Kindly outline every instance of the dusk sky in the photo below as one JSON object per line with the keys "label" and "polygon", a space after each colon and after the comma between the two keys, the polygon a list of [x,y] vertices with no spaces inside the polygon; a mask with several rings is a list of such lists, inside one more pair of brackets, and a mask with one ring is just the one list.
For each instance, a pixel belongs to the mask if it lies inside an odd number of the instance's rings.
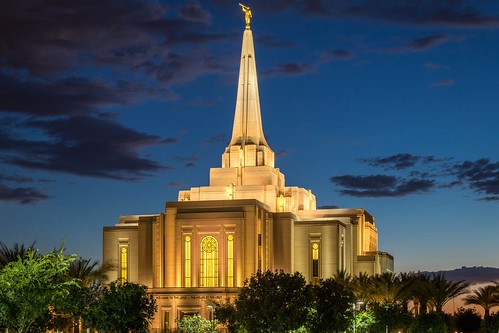
{"label": "dusk sky", "polygon": [[[251,28],[254,36],[263,126],[267,141],[276,154],[276,165],[286,177],[286,185],[312,189],[319,207],[364,208],[375,217],[379,233],[379,249],[394,255],[396,272],[449,269],[465,266],[499,266],[499,1],[422,0],[278,0],[245,1],[252,10]],[[208,185],[210,167],[221,167],[221,156],[232,132],[244,16],[237,1],[67,0],[1,1],[0,20],[0,241],[33,244],[47,252],[64,241],[69,253],[101,261],[102,227],[117,224],[121,215],[163,213],[166,201],[176,201],[178,190]]]}

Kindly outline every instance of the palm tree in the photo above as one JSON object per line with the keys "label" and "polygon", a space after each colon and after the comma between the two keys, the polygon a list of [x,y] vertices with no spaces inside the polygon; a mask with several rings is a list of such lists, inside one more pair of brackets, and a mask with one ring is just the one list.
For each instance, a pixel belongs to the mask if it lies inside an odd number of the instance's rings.
{"label": "palm tree", "polygon": [[19,245],[18,243],[14,243],[14,245],[10,249],[4,242],[0,241],[0,270],[8,264],[8,263],[16,261],[20,258],[26,258],[29,251],[35,251],[34,247],[35,243],[31,244],[29,247],[25,247],[24,244]]}
{"label": "palm tree", "polygon": [[373,285],[374,277],[371,276],[364,272],[360,272],[357,276],[354,277],[352,282],[353,290],[356,300],[362,302],[367,308],[367,304],[375,301],[373,298],[373,292],[374,290]]}
{"label": "palm tree", "polygon": [[429,289],[431,297],[430,298],[430,302],[435,308],[435,312],[442,312],[442,308],[447,302],[456,297],[466,293],[468,290],[469,284],[463,280],[455,282],[446,280],[443,274],[439,274],[433,273],[430,280]]}
{"label": "palm tree", "polygon": [[485,318],[489,317],[490,313],[490,309],[495,306],[499,306],[499,289],[497,285],[492,285],[492,284],[473,290],[471,294],[465,297],[464,300],[466,305],[477,305],[483,307],[484,311],[484,316]]}
{"label": "palm tree", "polygon": [[80,285],[83,287],[90,287],[95,284],[108,279],[108,273],[116,269],[116,265],[113,263],[108,261],[99,266],[99,264],[97,261],[91,262],[91,259],[84,259],[80,257],[80,258],[72,262],[71,266],[69,268],[68,274],[70,277],[79,279],[81,281]]}
{"label": "palm tree", "polygon": [[428,305],[431,297],[430,286],[430,275],[421,273],[417,273],[412,276],[408,283],[406,287],[408,293],[412,294],[414,306],[415,315],[424,314],[428,313]]}
{"label": "palm tree", "polygon": [[402,301],[403,287],[404,287],[400,279],[395,273],[386,272],[381,274],[374,277],[372,283],[372,297],[375,302],[381,305],[391,305]]}

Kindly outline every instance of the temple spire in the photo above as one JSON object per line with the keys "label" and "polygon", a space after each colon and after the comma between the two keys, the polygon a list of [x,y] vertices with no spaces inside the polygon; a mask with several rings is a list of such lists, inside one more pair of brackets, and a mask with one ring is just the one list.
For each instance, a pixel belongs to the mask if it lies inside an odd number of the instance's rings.
{"label": "temple spire", "polygon": [[246,26],[243,35],[236,103],[232,135],[231,139],[222,156],[222,168],[237,168],[238,179],[234,184],[238,185],[245,184],[245,167],[262,166],[274,168],[274,153],[267,144],[263,131],[260,108],[257,74],[252,31],[250,27],[251,12],[248,6],[240,5],[245,15]]}
{"label": "temple spire", "polygon": [[243,146],[249,144],[261,145],[268,146],[264,136],[261,117],[256,65],[252,31],[249,27],[249,21],[251,14],[249,7],[240,5],[245,13],[246,27],[243,36],[240,66],[237,97],[232,137],[229,145],[239,145]]}

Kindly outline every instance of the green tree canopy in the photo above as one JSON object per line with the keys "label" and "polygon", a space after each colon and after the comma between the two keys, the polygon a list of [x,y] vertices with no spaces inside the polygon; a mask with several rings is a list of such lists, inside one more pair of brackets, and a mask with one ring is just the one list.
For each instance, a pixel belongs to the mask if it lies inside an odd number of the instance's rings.
{"label": "green tree canopy", "polygon": [[67,256],[63,254],[63,247],[61,249],[45,255],[38,255],[36,250],[29,249],[24,257],[19,256],[17,260],[9,263],[0,271],[0,325],[5,327],[12,331],[20,333],[42,330],[47,328],[52,315],[51,310],[59,306],[69,294],[69,288],[78,285],[77,280],[65,277],[70,264],[74,260],[74,256]]}
{"label": "green tree canopy", "polygon": [[352,305],[355,301],[354,294],[341,283],[331,277],[330,279],[322,280],[319,285],[313,287],[315,301],[313,306],[314,310],[311,313],[308,324],[311,332],[342,332],[346,330],[352,319]]}
{"label": "green tree canopy", "polygon": [[475,309],[467,309],[460,307],[456,312],[453,317],[454,326],[456,331],[464,333],[470,333],[479,332],[481,327],[481,323],[482,321],[480,316]]}
{"label": "green tree canopy", "polygon": [[107,286],[103,287],[98,297],[90,307],[90,311],[85,316],[86,321],[93,327],[98,330],[103,332],[126,333],[130,330],[137,332],[146,332],[150,323],[154,317],[157,308],[155,300],[152,295],[147,294],[147,287],[136,283],[126,282],[123,283],[113,282]]}
{"label": "green tree canopy", "polygon": [[179,321],[178,332],[183,333],[217,333],[219,332],[216,328],[217,321],[210,321],[204,318],[200,317],[197,313],[193,315],[189,315],[185,316]]}
{"label": "green tree canopy", "polygon": [[299,273],[289,274],[282,271],[278,272],[273,272],[267,271],[263,273],[259,271],[246,281],[240,292],[239,296],[235,302],[240,322],[244,328],[251,332],[257,333],[261,332],[278,333],[282,333],[297,329],[305,324],[311,299],[310,286],[307,285],[303,276]]}

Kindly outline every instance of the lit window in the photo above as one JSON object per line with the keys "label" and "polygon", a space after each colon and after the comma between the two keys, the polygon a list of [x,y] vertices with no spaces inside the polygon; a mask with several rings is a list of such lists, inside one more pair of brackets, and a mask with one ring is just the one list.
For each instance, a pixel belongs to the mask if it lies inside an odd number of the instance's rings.
{"label": "lit window", "polygon": [[229,287],[233,287],[234,273],[234,237],[231,235],[228,236],[227,245],[227,286]]}
{"label": "lit window", "polygon": [[211,236],[207,236],[202,239],[201,244],[201,250],[200,273],[200,287],[218,287],[218,245],[217,240]]}
{"label": "lit window", "polygon": [[128,249],[126,246],[122,246],[121,248],[120,246],[120,277],[123,281],[127,281],[128,275],[127,277],[128,269],[127,265],[128,257]]}
{"label": "lit window", "polygon": [[317,243],[313,243],[312,246],[312,278],[315,283],[318,278],[319,278],[319,244]]}
{"label": "lit window", "polygon": [[184,270],[185,278],[185,287],[191,287],[191,237],[186,235],[185,240],[185,259],[184,265],[185,272]]}

